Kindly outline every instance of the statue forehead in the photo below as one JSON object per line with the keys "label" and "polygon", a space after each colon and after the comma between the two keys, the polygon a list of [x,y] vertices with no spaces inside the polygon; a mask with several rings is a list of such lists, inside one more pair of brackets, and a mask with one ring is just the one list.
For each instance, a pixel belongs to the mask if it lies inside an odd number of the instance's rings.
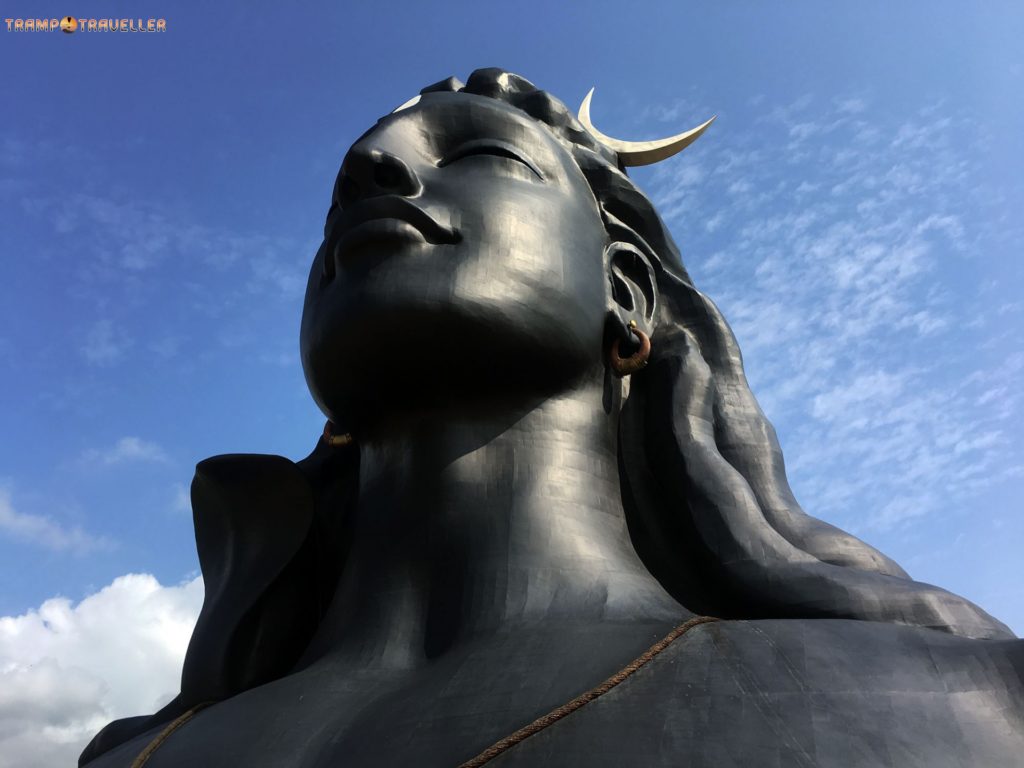
{"label": "statue forehead", "polygon": [[431,136],[437,141],[449,135],[461,137],[476,132],[492,132],[513,138],[518,134],[531,144],[541,143],[557,155],[562,155],[572,163],[568,149],[543,122],[505,101],[487,96],[462,92],[430,92],[410,100],[379,120],[362,138],[372,135],[377,129],[386,127],[396,122],[415,119],[428,120],[435,124]]}
{"label": "statue forehead", "polygon": [[504,100],[464,91],[437,91],[418,95],[399,106],[388,115],[381,118],[382,122],[388,118],[421,108],[429,107],[435,110],[442,110],[446,108],[456,111],[477,107],[503,114],[511,119],[536,125],[540,122],[526,112]]}

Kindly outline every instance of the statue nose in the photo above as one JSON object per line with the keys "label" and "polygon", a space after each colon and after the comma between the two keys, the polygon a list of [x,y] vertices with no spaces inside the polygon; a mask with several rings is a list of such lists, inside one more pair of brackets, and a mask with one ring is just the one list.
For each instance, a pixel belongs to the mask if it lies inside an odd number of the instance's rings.
{"label": "statue nose", "polygon": [[336,197],[341,206],[345,207],[363,199],[389,194],[410,197],[416,195],[421,189],[420,181],[413,170],[399,157],[383,150],[353,148],[344,161],[336,188]]}

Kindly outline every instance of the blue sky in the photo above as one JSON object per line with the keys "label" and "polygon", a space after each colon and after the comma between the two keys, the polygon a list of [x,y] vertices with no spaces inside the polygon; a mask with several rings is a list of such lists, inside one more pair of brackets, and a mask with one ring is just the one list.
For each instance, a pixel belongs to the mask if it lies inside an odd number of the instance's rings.
{"label": "blue sky", "polygon": [[[1024,11],[1013,3],[788,4],[578,3],[311,3],[301,15],[269,3],[224,3],[201,13],[181,2],[96,2],[77,6],[5,1],[2,16],[166,17],[166,34],[10,33],[0,26],[3,104],[0,125],[0,246],[6,278],[0,282],[0,617],[0,666],[29,701],[44,688],[36,669],[82,678],[78,699],[58,700],[12,735],[0,728],[0,754],[45,757],[73,753],[94,723],[151,707],[170,692],[201,592],[186,494],[194,463],[225,451],[308,454],[324,424],[305,388],[296,350],[302,293],[337,169],[347,146],[376,120],[432,82],[488,65],[515,70],[574,106],[595,85],[593,120],[605,133],[637,140],[675,133],[718,114],[714,127],[680,157],[633,174],[658,204],[698,285],[717,301],[738,334],[753,389],[779,432],[794,490],[806,509],[881,547],[918,578],[964,594],[1024,634],[1021,406],[1022,342],[1021,244]],[[134,697],[123,692],[123,648],[102,633],[106,625],[167,660],[150,686]]]}

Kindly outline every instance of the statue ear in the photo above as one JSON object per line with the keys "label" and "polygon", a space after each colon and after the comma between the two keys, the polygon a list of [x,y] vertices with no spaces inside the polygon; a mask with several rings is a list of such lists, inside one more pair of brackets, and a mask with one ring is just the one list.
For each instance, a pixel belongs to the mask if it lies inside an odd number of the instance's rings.
{"label": "statue ear", "polygon": [[625,325],[632,319],[644,330],[650,331],[657,305],[657,293],[655,273],[649,259],[637,247],[622,241],[613,243],[605,249],[605,267],[611,286],[608,308],[620,317]]}

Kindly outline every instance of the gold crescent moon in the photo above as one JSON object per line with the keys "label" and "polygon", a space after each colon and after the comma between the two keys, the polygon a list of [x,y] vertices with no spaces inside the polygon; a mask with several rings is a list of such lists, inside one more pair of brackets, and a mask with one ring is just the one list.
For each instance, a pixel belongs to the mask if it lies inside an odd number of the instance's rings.
{"label": "gold crescent moon", "polygon": [[603,144],[616,152],[623,166],[634,167],[652,164],[668,158],[681,151],[698,138],[716,119],[717,115],[695,128],[680,134],[664,139],[648,141],[624,141],[607,136],[594,127],[590,117],[590,104],[595,89],[591,88],[580,106],[578,120],[589,132]]}

